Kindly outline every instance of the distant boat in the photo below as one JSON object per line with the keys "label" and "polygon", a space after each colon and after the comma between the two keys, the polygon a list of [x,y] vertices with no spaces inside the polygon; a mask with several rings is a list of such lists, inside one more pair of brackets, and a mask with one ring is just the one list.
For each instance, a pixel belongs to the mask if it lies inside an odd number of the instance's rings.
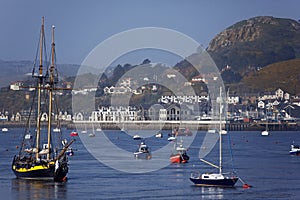
{"label": "distant boat", "polygon": [[289,152],[291,155],[300,155],[300,149],[299,145],[296,145],[292,144]]}
{"label": "distant boat", "polygon": [[269,136],[268,122],[268,115],[265,116],[267,116],[266,119],[266,126],[265,130],[261,132],[261,136]]}
{"label": "distant boat", "polygon": [[24,138],[27,140],[29,140],[33,137],[32,136],[30,133],[26,133],[28,134],[25,134]]}
{"label": "distant boat", "polygon": [[73,136],[78,136],[78,133],[76,131],[72,131],[70,134],[70,136],[75,137]]}
{"label": "distant boat", "polygon": [[96,128],[97,133],[98,132],[101,132],[103,130],[100,128]]}
{"label": "distant boat", "polygon": [[164,135],[160,132],[159,132],[154,136],[157,138],[162,138],[163,136]]}
{"label": "distant boat", "polygon": [[177,138],[174,136],[169,136],[168,139],[168,141],[173,141]]}
{"label": "distant boat", "polygon": [[211,133],[216,133],[218,131],[215,129],[210,129],[206,132]]}
{"label": "distant boat", "polygon": [[176,128],[174,129],[173,130],[173,135],[178,136],[192,136],[192,132],[187,128]]}
{"label": "distant boat", "polygon": [[95,133],[89,133],[89,137],[95,137]]}
{"label": "distant boat", "polygon": [[92,125],[92,133],[89,133],[89,137],[94,137],[95,135],[95,131],[93,123]]}
{"label": "distant boat", "polygon": [[85,124],[84,128],[85,129],[81,131],[82,134],[86,134],[87,133],[87,129]]}
{"label": "distant boat", "polygon": [[66,155],[71,156],[75,155],[74,154],[74,152],[72,148],[70,146],[66,151]]}
{"label": "distant boat", "polygon": [[140,140],[142,138],[137,134],[133,136],[133,139],[136,140]]}
{"label": "distant boat", "polygon": [[183,145],[183,141],[178,142],[176,141],[178,140],[174,141],[174,148],[172,154],[170,156],[170,162],[173,163],[187,163],[189,159],[189,156],[187,154],[187,150]]}
{"label": "distant boat", "polygon": [[[67,175],[69,167],[68,158],[66,152],[75,139],[68,143],[67,141],[64,146],[60,141],[62,136],[58,137],[53,137],[52,126],[52,114],[57,104],[55,103],[56,97],[54,92],[57,88],[58,78],[55,61],[54,26],[52,28],[51,66],[47,67],[47,72],[45,72],[44,67],[43,56],[45,39],[44,34],[44,18],[42,18],[42,24],[40,34],[39,51],[40,55],[39,58],[38,73],[36,76],[34,72],[37,69],[33,68],[32,77],[36,82],[37,88],[34,95],[33,101],[31,104],[33,109],[30,109],[30,114],[24,131],[24,135],[20,147],[18,154],[14,156],[11,168],[17,178],[24,179],[49,180],[52,181],[61,182],[67,180]],[[48,125],[45,132],[41,130],[41,116],[45,111],[49,117],[47,121]],[[31,134],[29,133],[30,123],[33,118],[34,117],[37,121],[34,134],[34,140],[31,139]],[[42,106],[42,102],[47,102],[47,106]],[[34,109],[35,114],[31,113]],[[45,97],[47,99],[41,99]]]}
{"label": "distant boat", "polygon": [[61,130],[61,129],[57,127],[53,129],[53,132],[60,132]]}
{"label": "distant boat", "polygon": [[[239,179],[237,176],[233,175],[224,174],[222,170],[223,170],[222,163],[222,132],[221,123],[222,119],[221,115],[222,111],[222,104],[221,106],[222,101],[220,100],[220,107],[219,105],[220,112],[219,110],[220,118],[219,129],[218,133],[219,139],[219,165],[216,165],[203,159],[199,159],[203,162],[210,165],[211,166],[216,168],[219,169],[219,173],[204,173],[196,172],[191,174],[190,179],[195,185],[200,186],[210,186],[229,187],[233,187],[238,180]],[[221,89],[220,87],[220,97],[221,99]]]}
{"label": "distant boat", "polygon": [[261,135],[264,136],[268,136],[269,135],[269,131],[267,130],[265,130],[261,132]]}
{"label": "distant boat", "polygon": [[[188,136],[192,136],[192,131],[191,131],[187,128],[183,128],[183,135]],[[180,134],[179,133],[179,135],[180,135]]]}
{"label": "distant boat", "polygon": [[221,134],[225,134],[223,135],[227,134],[227,131],[226,130],[221,130]]}
{"label": "distant boat", "polygon": [[[74,152],[72,148],[72,147],[69,146],[66,151],[66,155],[71,156],[75,155],[74,154]],[[62,140],[62,145],[65,146],[68,144],[67,139],[63,139],[65,140]]]}
{"label": "distant boat", "polygon": [[170,142],[176,140],[176,136],[178,135],[178,128],[174,128],[172,132],[168,134],[168,139],[166,139]]}
{"label": "distant boat", "polygon": [[126,132],[125,126],[123,122],[122,125],[121,131],[123,132]]}
{"label": "distant boat", "polygon": [[2,132],[8,132],[8,128],[2,128]]}
{"label": "distant boat", "polygon": [[144,159],[148,160],[151,159],[152,156],[149,148],[145,143],[145,142],[142,141],[139,145],[139,147],[134,153],[134,157],[137,159]]}

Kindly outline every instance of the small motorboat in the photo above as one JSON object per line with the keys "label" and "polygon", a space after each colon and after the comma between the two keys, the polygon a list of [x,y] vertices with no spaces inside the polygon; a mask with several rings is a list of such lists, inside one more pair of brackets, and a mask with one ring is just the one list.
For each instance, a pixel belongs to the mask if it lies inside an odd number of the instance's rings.
{"label": "small motorboat", "polygon": [[135,153],[134,151],[134,157],[137,159],[144,159],[148,160],[151,159],[152,155],[151,157],[151,153],[149,147],[143,142],[142,141],[139,145],[139,147]]}
{"label": "small motorboat", "polygon": [[164,135],[160,132],[159,132],[154,136],[157,138],[162,138],[163,136]]}
{"label": "small motorboat", "polygon": [[181,128],[183,127],[179,128],[178,127],[174,129],[172,134],[178,136],[192,136],[192,132],[187,128]]}
{"label": "small motorboat", "polygon": [[136,135],[133,136],[133,139],[136,140],[140,140],[142,138],[140,136],[136,134]]}
{"label": "small motorboat", "polygon": [[8,132],[8,128],[2,128],[2,132]]}
{"label": "small motorboat", "polygon": [[76,131],[72,131],[70,134],[70,136],[75,137],[73,136],[78,136],[78,133]]}
{"label": "small motorboat", "polygon": [[173,141],[177,138],[174,136],[169,136],[168,139],[168,141]]}
{"label": "small motorboat", "polygon": [[217,130],[215,129],[210,129],[206,132],[210,133],[214,134],[212,133],[217,133]]}
{"label": "small motorboat", "polygon": [[69,156],[73,156],[74,154],[74,152],[72,148],[70,147],[66,150],[66,154]]}
{"label": "small motorboat", "polygon": [[261,132],[261,135],[264,136],[268,136],[269,135],[269,131],[267,130],[265,130]]}
{"label": "small motorboat", "polygon": [[61,130],[61,129],[56,127],[56,128],[53,129],[53,132],[60,132]]}
{"label": "small motorboat", "polygon": [[27,140],[30,140],[32,137],[33,136],[29,133],[27,133],[24,138]]}
{"label": "small motorboat", "polygon": [[291,148],[289,152],[291,155],[300,155],[300,149],[299,145],[295,145],[293,144],[292,143]]}
{"label": "small motorboat", "polygon": [[269,132],[268,123],[268,118],[266,124],[266,129],[265,130],[261,132],[261,136],[269,136]]}
{"label": "small motorboat", "polygon": [[95,133],[89,133],[89,137],[95,137]]}
{"label": "small motorboat", "polygon": [[180,144],[176,144],[175,147],[175,151],[171,154],[170,158],[170,162],[173,163],[187,163],[189,159],[189,156],[187,154],[187,150],[183,145],[181,142]]}
{"label": "small motorboat", "polygon": [[[217,129],[210,129],[206,132],[214,134],[215,133],[219,133],[219,130]],[[221,128],[220,133],[226,135],[228,133],[227,130],[222,129]]]}

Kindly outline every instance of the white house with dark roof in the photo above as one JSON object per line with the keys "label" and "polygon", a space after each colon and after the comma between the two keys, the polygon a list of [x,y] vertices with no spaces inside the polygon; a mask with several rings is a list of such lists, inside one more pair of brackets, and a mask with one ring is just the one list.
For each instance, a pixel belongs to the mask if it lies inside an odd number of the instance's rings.
{"label": "white house with dark roof", "polygon": [[260,108],[265,108],[265,102],[261,100],[258,102],[258,103],[257,107]]}
{"label": "white house with dark roof", "polygon": [[284,97],[284,91],[282,89],[278,88],[275,92],[275,97],[276,95],[277,99],[283,99]]}

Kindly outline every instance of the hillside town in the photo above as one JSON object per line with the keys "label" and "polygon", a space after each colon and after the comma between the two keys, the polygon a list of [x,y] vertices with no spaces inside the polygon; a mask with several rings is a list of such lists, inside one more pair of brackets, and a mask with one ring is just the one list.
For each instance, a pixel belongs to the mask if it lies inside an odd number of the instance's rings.
{"label": "hillside town", "polygon": [[[110,106],[98,105],[98,109],[90,113],[71,113],[67,111],[62,111],[55,114],[55,120],[60,120],[67,123],[71,123],[75,121],[110,122],[151,121],[208,121],[212,119],[211,113],[210,98],[204,91],[201,95],[189,96],[161,95],[156,104],[150,105],[144,105],[140,104],[139,106],[129,105]],[[230,88],[227,89],[227,123],[263,123],[268,122],[279,123],[296,123],[300,118],[300,96],[291,95],[280,88],[270,93],[266,93],[259,95],[249,95],[239,96],[230,94]],[[153,84],[147,87],[141,87],[138,89],[131,88],[134,83],[134,79],[129,78],[120,81],[120,86],[107,86],[103,88],[104,95],[119,95],[131,93],[137,95],[143,94],[144,90],[149,90],[154,93],[158,91],[158,86]],[[24,109],[12,114],[9,110],[3,110],[0,115],[3,122],[11,122],[18,123],[26,120],[28,111]],[[22,82],[18,81],[10,84],[10,90],[18,91],[27,89],[26,98],[30,98],[30,93],[34,93],[34,88],[22,88]],[[89,88],[80,90],[73,90],[71,95],[86,95],[92,92],[96,92],[98,88]],[[205,78],[201,76],[196,76],[188,83],[184,85],[193,85],[199,82],[206,82]],[[48,121],[48,115],[46,112],[41,117],[41,121]],[[68,88],[72,87],[71,82],[61,84]],[[57,95],[64,95],[70,91],[57,92]],[[173,74],[168,74],[168,78],[175,78]]]}

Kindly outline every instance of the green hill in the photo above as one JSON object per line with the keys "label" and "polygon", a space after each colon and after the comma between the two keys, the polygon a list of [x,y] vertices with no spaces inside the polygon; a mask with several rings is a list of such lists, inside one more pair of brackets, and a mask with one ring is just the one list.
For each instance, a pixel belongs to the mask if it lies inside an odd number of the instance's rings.
{"label": "green hill", "polygon": [[272,92],[279,88],[283,89],[283,90],[292,94],[300,94],[300,59],[294,59],[292,60],[284,61],[272,64],[269,65],[255,72],[250,73],[241,80],[242,85],[244,85],[247,89],[249,91],[255,92],[272,91]]}

